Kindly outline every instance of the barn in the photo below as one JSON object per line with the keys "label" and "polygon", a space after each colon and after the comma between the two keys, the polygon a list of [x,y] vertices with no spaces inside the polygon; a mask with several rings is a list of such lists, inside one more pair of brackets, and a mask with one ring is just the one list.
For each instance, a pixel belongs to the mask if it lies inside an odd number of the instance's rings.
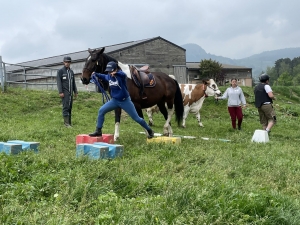
{"label": "barn", "polygon": [[[248,86],[252,87],[253,83],[252,76],[252,68],[245,67],[239,66],[234,65],[222,64],[222,71],[221,71],[225,76],[225,78],[224,83],[230,81],[232,77],[233,78],[236,78],[239,86]],[[197,83],[201,82],[201,77],[200,62],[188,62],[186,63],[187,71],[187,82],[190,83]]]}
{"label": "barn", "polygon": [[[121,62],[127,64],[133,64],[139,66],[147,64],[150,66],[150,70],[154,72],[163,72],[167,74],[173,74],[179,82],[186,83],[186,50],[183,48],[159,36],[158,37],[112,45],[99,47],[100,48],[105,47],[105,53],[111,56]],[[69,55],[72,59],[71,67],[75,74],[78,90],[85,90],[85,87],[81,83],[80,76],[85,63],[86,58],[90,55],[89,54],[87,49],[83,51],[70,53],[62,55],[26,62],[16,65],[11,65],[6,67],[7,75],[8,73],[7,80],[10,85],[26,84],[26,88],[35,85],[35,88],[39,87],[43,89],[56,89],[56,71],[63,66],[62,60],[64,56]]]}

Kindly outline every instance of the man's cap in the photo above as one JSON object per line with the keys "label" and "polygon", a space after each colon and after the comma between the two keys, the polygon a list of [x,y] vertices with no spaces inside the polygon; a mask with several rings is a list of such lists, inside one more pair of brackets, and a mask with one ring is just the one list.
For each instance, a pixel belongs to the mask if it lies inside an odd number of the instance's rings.
{"label": "man's cap", "polygon": [[112,61],[107,64],[105,72],[111,72],[115,70],[116,68],[117,70],[117,63]]}
{"label": "man's cap", "polygon": [[63,62],[71,62],[71,57],[67,56],[66,56],[63,58]]}

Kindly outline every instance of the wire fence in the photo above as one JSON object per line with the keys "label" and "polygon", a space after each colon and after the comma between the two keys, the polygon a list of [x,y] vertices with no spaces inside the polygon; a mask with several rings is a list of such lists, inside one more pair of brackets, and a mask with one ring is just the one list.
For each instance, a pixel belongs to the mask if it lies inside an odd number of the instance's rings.
{"label": "wire fence", "polygon": [[8,86],[19,87],[27,89],[29,88],[40,89],[52,90],[56,89],[56,79],[57,69],[46,67],[36,67],[19,64],[6,63],[2,61],[2,57],[0,55],[0,69],[1,85],[2,91],[5,91]]}

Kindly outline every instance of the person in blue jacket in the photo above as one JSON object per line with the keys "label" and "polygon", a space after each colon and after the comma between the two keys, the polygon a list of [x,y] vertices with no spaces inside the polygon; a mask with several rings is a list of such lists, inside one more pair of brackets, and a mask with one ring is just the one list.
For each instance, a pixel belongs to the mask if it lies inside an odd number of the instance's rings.
{"label": "person in blue jacket", "polygon": [[137,112],[131,99],[128,91],[126,82],[127,76],[123,71],[119,69],[116,62],[111,61],[107,64],[105,72],[108,72],[108,74],[92,73],[97,77],[103,80],[107,80],[109,83],[111,97],[111,100],[107,102],[99,109],[98,114],[96,131],[88,135],[93,137],[98,136],[102,136],[102,129],[104,121],[105,114],[119,107],[123,109],[132,119],[138,123],[147,130],[148,134],[148,138],[152,138],[154,136],[154,132],[152,130],[148,125],[143,118],[139,117]]}

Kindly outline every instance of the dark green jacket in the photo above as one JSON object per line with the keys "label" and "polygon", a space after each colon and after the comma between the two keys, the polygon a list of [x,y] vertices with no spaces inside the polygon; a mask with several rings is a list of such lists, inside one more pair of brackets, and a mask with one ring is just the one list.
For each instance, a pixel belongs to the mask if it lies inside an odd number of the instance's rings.
{"label": "dark green jacket", "polygon": [[78,94],[76,85],[75,80],[74,73],[72,69],[67,69],[64,65],[57,73],[57,84],[58,92],[61,93],[69,92],[71,95],[74,91],[75,94]]}

